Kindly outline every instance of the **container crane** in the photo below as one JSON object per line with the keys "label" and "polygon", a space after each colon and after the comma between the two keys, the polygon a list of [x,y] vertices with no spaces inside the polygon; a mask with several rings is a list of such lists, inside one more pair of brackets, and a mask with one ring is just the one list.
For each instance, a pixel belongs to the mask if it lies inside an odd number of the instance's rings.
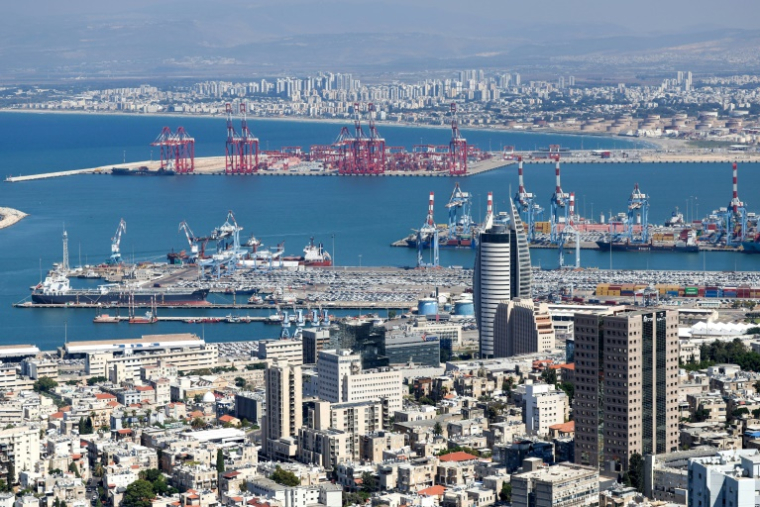
{"label": "container crane", "polygon": [[564,263],[564,246],[566,239],[565,234],[563,234],[562,229],[568,226],[570,221],[570,194],[564,192],[561,187],[561,178],[559,154],[554,157],[556,161],[555,170],[556,181],[555,192],[551,198],[550,235],[550,239],[551,243],[557,245],[559,252],[559,264],[561,268]]}
{"label": "container crane", "polygon": [[116,231],[115,235],[111,239],[111,255],[107,264],[116,265],[122,264],[122,258],[120,252],[120,243],[122,234],[126,232],[126,222],[122,219],[121,219]]}
{"label": "container crane", "polygon": [[518,156],[518,167],[519,187],[514,199],[518,204],[520,214],[527,225],[527,238],[529,243],[535,242],[535,224],[543,215],[544,210],[537,202],[537,195],[526,191],[523,176],[523,163],[522,156]]}
{"label": "container crane", "polygon": [[466,234],[474,224],[471,214],[471,193],[462,191],[458,183],[456,184],[449,201],[445,207],[449,209],[448,226],[448,230],[450,239],[454,234],[458,226],[462,226],[462,232]]}
{"label": "container crane", "polygon": [[[636,183],[632,192],[629,198],[626,225],[626,236],[629,243],[634,244],[649,244],[649,232],[648,221],[649,205],[648,196],[639,189],[638,183]],[[640,235],[634,234],[634,229],[636,225],[641,225],[641,231]]]}
{"label": "container crane", "polygon": [[737,163],[732,164],[733,178],[733,194],[728,208],[725,213],[726,233],[726,242],[727,246],[740,246],[742,241],[746,239],[748,226],[747,219],[747,210],[744,203],[739,199],[738,192],[738,174]]}
{"label": "container crane", "polygon": [[191,262],[197,262],[198,258],[200,254],[200,250],[198,244],[198,240],[189,226],[186,221],[182,221],[179,225],[179,229],[178,232],[184,232],[186,236],[189,245],[190,251],[190,256]]}
{"label": "container crane", "polygon": [[[423,225],[419,230],[417,236],[417,250],[418,248],[417,263],[417,267],[439,267],[439,242],[438,231],[434,219],[434,193],[431,191],[429,198],[429,205],[427,217]],[[433,257],[432,264],[426,264],[423,259],[423,251],[426,236],[430,240]]]}
{"label": "container crane", "polygon": [[452,131],[452,137],[449,146],[449,172],[450,176],[467,175],[467,155],[468,151],[466,138],[462,137],[461,132],[458,127],[457,112],[457,108],[456,103],[451,103],[450,110],[452,117],[451,127]]}
{"label": "container crane", "polygon": [[227,137],[225,147],[225,174],[236,174],[241,172],[240,151],[241,138],[235,131],[232,120],[232,106],[229,102],[225,104],[226,117]]}
{"label": "container crane", "polygon": [[569,217],[567,222],[561,233],[562,239],[558,246],[559,248],[559,264],[560,268],[566,267],[564,264],[564,246],[571,237],[573,239],[575,247],[575,269],[580,268],[580,232],[574,227],[575,207],[575,194],[570,192],[569,201]]}

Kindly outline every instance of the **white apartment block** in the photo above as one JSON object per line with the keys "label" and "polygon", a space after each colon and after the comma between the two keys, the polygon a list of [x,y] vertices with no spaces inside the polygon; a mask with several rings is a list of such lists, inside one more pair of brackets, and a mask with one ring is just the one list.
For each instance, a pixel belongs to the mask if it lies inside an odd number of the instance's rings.
{"label": "white apartment block", "polygon": [[40,444],[39,429],[26,427],[16,427],[0,431],[0,457],[8,457],[13,456],[15,476],[12,482],[17,482],[19,473],[25,470],[34,470],[40,458]]}
{"label": "white apartment block", "polygon": [[402,409],[402,398],[403,394],[402,375],[400,371],[388,368],[382,368],[362,371],[360,354],[353,354],[347,350],[323,350],[318,353],[317,369],[319,380],[319,398],[334,403],[366,401],[385,399],[391,412]]}
{"label": "white apartment block", "polygon": [[258,343],[258,358],[262,360],[270,360],[274,359],[281,360],[287,360],[290,365],[299,366],[303,365],[303,342],[299,339],[279,339],[275,340],[263,340]]}
{"label": "white apartment block", "polygon": [[91,352],[86,354],[85,363],[85,371],[88,376],[99,376],[108,377],[108,373],[112,370],[115,365],[124,365],[129,376],[130,372],[134,379],[140,379],[142,367],[154,365],[161,361],[172,364],[179,371],[187,372],[198,369],[213,368],[218,365],[218,347],[214,344],[204,344],[198,347],[175,349],[168,349],[161,351],[154,351],[149,354],[141,353],[133,353],[115,356],[113,352]]}
{"label": "white apartment block", "polygon": [[525,386],[525,417],[526,429],[528,433],[540,435],[548,435],[550,426],[566,422],[569,416],[569,404],[567,395],[564,391],[557,389],[554,385],[544,384],[534,384],[528,380]]}
{"label": "white apartment block", "polygon": [[690,459],[688,467],[688,507],[751,507],[760,503],[760,453],[757,449],[719,451],[716,456],[712,457]]}

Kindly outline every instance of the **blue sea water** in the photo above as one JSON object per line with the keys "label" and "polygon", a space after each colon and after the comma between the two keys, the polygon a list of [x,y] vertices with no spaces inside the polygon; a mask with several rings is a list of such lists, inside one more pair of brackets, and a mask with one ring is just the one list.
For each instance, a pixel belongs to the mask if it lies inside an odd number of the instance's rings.
{"label": "blue sea water", "polygon": [[[94,310],[19,310],[10,306],[29,295],[29,286],[40,281],[40,263],[43,271],[61,259],[61,231],[68,230],[71,263],[92,263],[103,262],[110,254],[110,240],[121,217],[128,223],[122,242],[122,255],[139,260],[164,260],[167,251],[186,248],[184,236],[177,231],[178,223],[184,219],[200,235],[223,223],[228,210],[233,210],[245,236],[254,234],[268,246],[285,241],[287,253],[298,254],[312,235],[330,249],[335,234],[335,261],[341,265],[366,265],[414,265],[417,252],[389,246],[422,224],[426,214],[428,192],[437,193],[437,222],[445,221],[444,205],[456,181],[474,196],[473,212],[477,219],[483,216],[487,191],[493,191],[497,208],[503,209],[508,195],[517,189],[517,171],[514,166],[467,178],[298,178],[202,176],[146,179],[86,175],[12,184],[0,183],[0,204],[31,214],[15,226],[0,231],[0,343],[34,343],[46,350],[62,344],[65,326],[70,340],[135,337],[144,333],[203,332],[209,341],[256,339],[278,335],[277,325],[217,325],[200,328],[182,323],[162,323],[152,326],[92,325]],[[150,143],[164,125],[183,126],[197,139],[196,156],[224,154],[224,119],[8,113],[0,115],[0,174],[25,174],[96,166],[126,161],[151,159]],[[731,196],[730,166],[721,164],[568,164],[563,166],[563,190],[576,193],[577,209],[584,215],[624,211],[634,182],[650,195],[652,222],[663,222],[675,207],[698,206],[700,214],[727,204]],[[689,254],[615,252],[612,262],[614,268],[667,269],[757,270],[760,265],[760,256],[723,253]],[[572,148],[607,148],[631,146],[626,140],[553,135],[465,130],[467,141],[487,149],[511,144],[523,150],[557,143]],[[288,145],[328,144],[337,136],[339,124],[289,121],[251,121],[251,127],[266,150]],[[450,133],[444,129],[383,126],[379,128],[389,145],[440,144],[447,142]],[[550,164],[525,165],[525,183],[547,209],[554,184],[554,170]],[[757,164],[741,164],[739,193],[753,211],[760,177]],[[471,266],[474,258],[471,250],[442,250],[441,264]],[[582,266],[609,268],[609,254],[582,250]],[[557,266],[557,252],[552,250],[532,250],[532,264],[549,268]]]}

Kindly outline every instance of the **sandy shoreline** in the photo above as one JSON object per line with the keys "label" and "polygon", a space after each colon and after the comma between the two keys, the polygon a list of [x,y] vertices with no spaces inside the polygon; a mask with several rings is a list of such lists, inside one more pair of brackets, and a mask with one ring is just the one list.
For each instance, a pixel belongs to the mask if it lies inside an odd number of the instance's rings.
{"label": "sandy shoreline", "polygon": [[10,208],[0,207],[0,229],[12,226],[13,225],[28,215],[20,211]]}
{"label": "sandy shoreline", "polygon": [[[500,125],[466,125],[459,128],[463,131],[479,131],[512,133],[520,135],[525,134],[542,134],[562,136],[612,139],[630,143],[650,144],[659,147],[656,139],[641,139],[615,135],[599,132],[576,132],[564,130],[544,128],[536,129],[516,129]],[[112,111],[45,110],[0,108],[0,113],[52,114],[91,115],[134,117],[144,116],[149,117],[187,118],[224,119],[224,114],[163,113],[136,113]],[[353,118],[313,118],[293,116],[289,117],[267,117],[249,116],[248,119],[252,121],[283,121],[348,125],[353,123]],[[376,120],[377,126],[385,126],[411,128],[451,129],[450,124],[436,125],[421,123],[395,122],[384,120]],[[625,149],[636,149],[633,145]],[[677,142],[683,142],[678,140],[671,140]]]}

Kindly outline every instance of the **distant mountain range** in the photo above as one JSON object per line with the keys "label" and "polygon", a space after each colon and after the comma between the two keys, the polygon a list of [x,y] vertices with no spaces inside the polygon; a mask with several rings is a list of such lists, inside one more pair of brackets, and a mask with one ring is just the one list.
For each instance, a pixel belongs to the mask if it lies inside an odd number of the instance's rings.
{"label": "distant mountain range", "polygon": [[[471,27],[478,21],[482,28],[446,32],[435,27],[452,25],[445,12],[409,8],[409,17],[394,23],[370,12],[364,19],[344,26],[337,19],[332,26],[315,26],[308,21],[318,13],[324,19],[325,3],[306,3],[285,22],[274,6],[217,15],[212,2],[188,15],[182,12],[180,3],[173,3],[177,10],[168,13],[149,4],[139,14],[129,12],[116,16],[93,15],[84,17],[64,13],[19,20],[10,15],[0,21],[0,82],[44,82],[78,78],[97,79],[215,78],[250,79],[283,74],[300,74],[322,70],[353,72],[369,77],[400,73],[440,75],[453,69],[478,68],[521,71],[534,78],[555,76],[559,71],[612,79],[671,75],[674,69],[716,73],[745,73],[760,69],[760,30],[698,30],[685,33],[637,34],[613,25],[555,24],[506,27],[500,23],[463,19],[461,25]],[[319,29],[334,33],[310,33]]]}

